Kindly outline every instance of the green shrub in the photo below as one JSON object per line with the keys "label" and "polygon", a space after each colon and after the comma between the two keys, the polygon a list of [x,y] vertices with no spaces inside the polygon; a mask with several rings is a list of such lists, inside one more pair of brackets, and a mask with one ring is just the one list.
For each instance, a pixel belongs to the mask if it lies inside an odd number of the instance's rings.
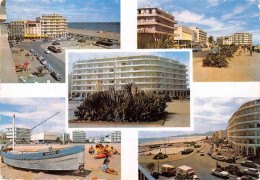
{"label": "green shrub", "polygon": [[48,49],[53,52],[56,53],[60,53],[63,52],[59,49],[55,49],[57,48],[53,46],[49,46]]}
{"label": "green shrub", "polygon": [[221,55],[209,55],[206,57],[207,58],[203,60],[203,66],[206,67],[217,67],[221,68],[222,67],[227,67],[229,63],[225,58],[225,56]]}
{"label": "green shrub", "polygon": [[182,156],[183,155],[189,154],[193,152],[193,149],[188,149],[190,148],[186,149],[182,151],[181,152]]}
{"label": "green shrub", "polygon": [[57,41],[56,41],[51,44],[53,45],[59,45],[61,44]]}
{"label": "green shrub", "polygon": [[167,155],[162,153],[163,152],[160,152],[154,156],[153,159],[159,159],[157,158],[161,159],[164,159],[168,157]]}
{"label": "green shrub", "polygon": [[115,91],[113,88],[108,91],[101,91],[88,94],[87,98],[77,108],[74,113],[78,120],[102,121],[113,122],[151,122],[160,119],[163,114],[167,106],[163,96],[151,93],[145,93],[144,91],[140,91],[136,88],[133,87],[133,84],[128,84],[121,90]]}
{"label": "green shrub", "polygon": [[87,42],[83,39],[79,39],[78,42],[82,43]]}
{"label": "green shrub", "polygon": [[200,148],[202,146],[200,145],[194,145],[194,148]]}

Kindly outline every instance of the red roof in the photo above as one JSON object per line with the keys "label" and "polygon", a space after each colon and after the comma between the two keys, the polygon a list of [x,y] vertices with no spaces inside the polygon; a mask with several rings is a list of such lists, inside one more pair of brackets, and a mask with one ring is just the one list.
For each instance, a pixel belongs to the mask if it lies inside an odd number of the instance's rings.
{"label": "red roof", "polygon": [[26,23],[28,24],[33,23],[39,23],[36,21],[27,21]]}

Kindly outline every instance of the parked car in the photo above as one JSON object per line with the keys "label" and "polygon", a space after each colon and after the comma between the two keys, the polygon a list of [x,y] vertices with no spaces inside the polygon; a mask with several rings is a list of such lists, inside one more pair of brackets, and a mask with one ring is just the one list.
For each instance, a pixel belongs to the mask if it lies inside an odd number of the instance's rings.
{"label": "parked car", "polygon": [[257,165],[251,161],[249,160],[245,160],[247,161],[243,161],[242,160],[241,165],[244,166],[251,168],[257,168]]}
{"label": "parked car", "polygon": [[227,157],[229,158],[225,158],[225,162],[232,163],[236,163],[236,159],[233,157]]}
{"label": "parked car", "polygon": [[46,55],[47,54],[50,54],[50,51],[49,50],[45,50]]}
{"label": "parked car", "polygon": [[209,55],[219,55],[220,54],[220,50],[218,48],[214,47],[212,47],[209,52]]}
{"label": "parked car", "polygon": [[200,47],[194,47],[193,50],[193,52],[197,52],[202,51],[202,48]]}
{"label": "parked car", "polygon": [[46,64],[46,69],[50,71],[53,71],[53,69],[51,65],[50,64]]}
{"label": "parked car", "polygon": [[243,172],[248,175],[254,176],[255,177],[259,177],[260,175],[260,171],[259,173],[258,169],[252,168],[247,168],[249,169],[244,169]]}
{"label": "parked car", "polygon": [[216,159],[217,157],[217,155],[216,154],[213,154],[212,153],[211,158]]}
{"label": "parked car", "polygon": [[176,168],[174,166],[166,164],[165,164],[161,166],[161,171],[162,175],[167,176],[172,176],[176,174]]}
{"label": "parked car", "polygon": [[216,156],[216,160],[221,161],[223,161],[224,163],[225,159],[223,156]]}
{"label": "parked car", "polygon": [[34,49],[30,49],[31,54],[32,53],[36,51]]}
{"label": "parked car", "polygon": [[50,74],[55,80],[60,81],[61,79],[61,75],[60,74],[55,72],[56,71],[52,71]]}
{"label": "parked car", "polygon": [[44,59],[40,60],[40,63],[44,65],[48,64],[46,63],[48,62]]}
{"label": "parked car", "polygon": [[225,171],[223,171],[219,169],[212,169],[211,172],[211,174],[217,176],[221,178],[225,178],[223,179],[228,178],[229,178],[229,173]]}
{"label": "parked car", "polygon": [[195,172],[191,167],[184,165],[179,167],[178,166],[176,173],[179,175],[184,176],[188,179],[194,178],[193,177],[195,174]]}
{"label": "parked car", "polygon": [[238,177],[237,180],[259,180],[259,177],[258,179],[248,175],[243,175],[242,177]]}
{"label": "parked car", "polygon": [[202,150],[200,153],[200,156],[204,156],[204,152]]}

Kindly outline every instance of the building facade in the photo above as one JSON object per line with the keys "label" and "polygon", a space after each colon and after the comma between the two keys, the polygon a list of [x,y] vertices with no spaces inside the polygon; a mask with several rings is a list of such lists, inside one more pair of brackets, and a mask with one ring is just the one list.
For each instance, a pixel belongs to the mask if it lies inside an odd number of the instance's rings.
{"label": "building facade", "polygon": [[11,39],[23,39],[25,34],[25,25],[26,21],[24,20],[14,20],[16,21],[11,21],[9,26],[10,28],[9,27],[8,37]]}
{"label": "building facade", "polygon": [[233,43],[232,38],[232,36],[223,36],[221,37],[217,37],[217,44],[220,45],[231,45]]}
{"label": "building facade", "polygon": [[190,29],[190,28],[183,26],[178,26],[176,31],[175,40],[178,41],[179,46],[180,45],[186,45],[186,47],[191,47],[191,44],[197,40],[197,35],[196,31]]}
{"label": "building facade", "polygon": [[138,14],[137,19],[138,23],[137,28],[139,33],[150,33],[158,35],[165,34],[170,35],[174,35],[174,31],[176,30],[176,27],[173,26],[178,23],[174,20],[175,17],[166,12],[161,9],[156,8],[152,8],[148,6],[149,7],[143,8],[138,8],[137,12]]}
{"label": "building facade", "polygon": [[227,134],[226,130],[219,130],[221,131],[216,131],[214,134],[214,138],[217,139],[226,139],[227,138]]}
{"label": "building facade", "polygon": [[33,21],[26,21],[25,24],[24,38],[35,39],[40,39],[42,37],[41,34],[41,27],[39,22]]}
{"label": "building facade", "polygon": [[242,32],[240,33],[236,33],[232,34],[232,43],[236,45],[252,45],[252,34],[251,34],[247,32]]}
{"label": "building facade", "polygon": [[62,38],[66,37],[67,31],[67,22],[66,18],[65,18],[60,15],[56,14],[51,14],[49,15],[43,15],[42,17],[38,17],[36,18],[37,22],[39,22],[41,26],[41,35],[46,37],[53,38]]}
{"label": "building facade", "polygon": [[72,134],[72,139],[73,143],[86,143],[86,133],[83,131],[73,131]]}
{"label": "building facade", "polygon": [[197,37],[196,41],[201,43],[204,44],[208,44],[207,32],[206,32],[200,28],[196,27],[190,27],[188,28],[196,32],[197,33]]}
{"label": "building facade", "polygon": [[[15,134],[14,134],[16,142],[17,141],[30,141],[31,139],[31,134],[30,129],[26,128],[15,127]],[[13,139],[13,127],[7,127],[9,128],[5,128],[4,133],[5,135],[6,133],[6,139],[11,139],[9,140]]]}
{"label": "building facade", "polygon": [[62,133],[64,134],[61,134],[61,140],[64,142],[68,142],[70,139],[70,134],[66,133]]}
{"label": "building facade", "polygon": [[35,142],[36,143],[55,143],[58,139],[59,138],[61,137],[61,134],[57,133],[49,132],[45,132],[41,133],[34,134],[31,136],[31,140]]}
{"label": "building facade", "polygon": [[187,87],[187,70],[185,65],[175,60],[154,56],[147,55],[149,56],[138,56],[120,57],[100,59],[94,59],[75,62],[72,67],[71,97],[86,97],[87,94],[96,91],[104,91],[114,87],[117,90],[122,89],[127,83],[134,83],[139,89],[147,91],[168,93],[171,97],[178,96],[185,96],[189,95],[189,90]]}
{"label": "building facade", "polygon": [[236,152],[247,155],[253,155],[260,154],[260,99],[252,101],[251,101],[243,105],[233,114],[228,123],[227,132],[228,137],[228,141],[229,143]]}

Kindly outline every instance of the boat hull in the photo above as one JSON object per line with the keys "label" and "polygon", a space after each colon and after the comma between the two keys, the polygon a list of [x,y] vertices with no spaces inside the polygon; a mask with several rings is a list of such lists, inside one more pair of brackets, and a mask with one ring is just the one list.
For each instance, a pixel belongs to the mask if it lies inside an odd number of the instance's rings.
{"label": "boat hull", "polygon": [[80,166],[84,165],[84,146],[78,146],[76,147],[68,148],[60,150],[56,150],[48,152],[37,153],[27,154],[21,154],[21,155],[6,153],[2,152],[3,159],[4,161],[7,165],[15,167],[24,169],[37,170],[55,171],[59,171],[78,170]]}

